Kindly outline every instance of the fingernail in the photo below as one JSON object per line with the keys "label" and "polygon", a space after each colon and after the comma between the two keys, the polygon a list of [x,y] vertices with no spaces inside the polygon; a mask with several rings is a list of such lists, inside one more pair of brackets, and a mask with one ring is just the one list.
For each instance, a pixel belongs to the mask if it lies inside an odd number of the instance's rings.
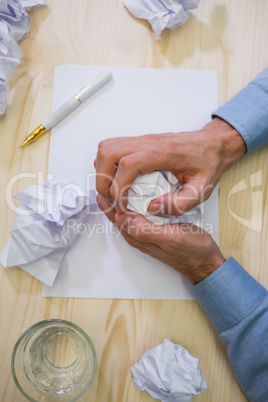
{"label": "fingernail", "polygon": [[164,204],[159,203],[155,202],[150,204],[148,209],[150,213],[158,214],[161,215],[159,214],[163,215],[166,214],[166,208]]}

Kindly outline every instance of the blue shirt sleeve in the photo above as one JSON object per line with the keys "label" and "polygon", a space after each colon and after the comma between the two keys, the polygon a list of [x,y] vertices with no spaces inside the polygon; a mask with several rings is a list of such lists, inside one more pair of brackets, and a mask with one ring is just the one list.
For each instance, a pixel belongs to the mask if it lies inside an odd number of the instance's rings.
{"label": "blue shirt sleeve", "polygon": [[268,291],[263,287],[240,266],[240,264],[231,257],[223,265],[204,280],[193,287],[196,297],[202,307],[217,330],[222,341],[225,346],[230,361],[241,387],[251,401],[260,402],[268,402]]}
{"label": "blue shirt sleeve", "polygon": [[268,66],[264,71],[255,78],[252,82],[229,101],[213,113],[212,117],[219,117],[226,121],[236,129],[244,139],[247,147],[247,152],[250,152],[259,147],[268,143]]}

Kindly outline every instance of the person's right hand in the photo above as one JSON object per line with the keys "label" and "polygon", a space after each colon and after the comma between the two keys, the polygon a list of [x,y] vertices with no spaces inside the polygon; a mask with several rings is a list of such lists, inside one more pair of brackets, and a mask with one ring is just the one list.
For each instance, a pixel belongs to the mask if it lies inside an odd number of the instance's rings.
{"label": "person's right hand", "polygon": [[128,190],[138,175],[158,170],[171,171],[183,186],[183,190],[178,193],[165,194],[152,201],[148,209],[151,214],[166,214],[181,215],[208,198],[219,180],[224,170],[243,155],[247,151],[244,141],[237,131],[225,121],[219,118],[215,118],[202,129],[198,131],[181,133],[172,133],[142,136],[138,137],[123,137],[105,140],[100,143],[95,165],[97,178],[96,189],[102,196],[116,203],[118,211],[124,211],[127,206]]}

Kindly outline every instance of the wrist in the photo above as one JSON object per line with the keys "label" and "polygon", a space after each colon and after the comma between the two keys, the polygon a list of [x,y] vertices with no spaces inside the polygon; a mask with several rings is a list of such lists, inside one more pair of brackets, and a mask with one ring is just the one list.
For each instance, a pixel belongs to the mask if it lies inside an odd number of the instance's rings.
{"label": "wrist", "polygon": [[193,283],[195,285],[199,283],[205,279],[209,276],[215,271],[223,265],[226,261],[219,250],[218,252],[211,254],[210,258],[208,258],[206,265],[202,265],[197,268],[192,274],[189,278]]}
{"label": "wrist", "polygon": [[217,142],[222,158],[224,170],[232,164],[241,158],[246,152],[246,145],[243,138],[236,129],[227,122],[219,117],[216,117],[203,128],[213,134],[213,139]]}

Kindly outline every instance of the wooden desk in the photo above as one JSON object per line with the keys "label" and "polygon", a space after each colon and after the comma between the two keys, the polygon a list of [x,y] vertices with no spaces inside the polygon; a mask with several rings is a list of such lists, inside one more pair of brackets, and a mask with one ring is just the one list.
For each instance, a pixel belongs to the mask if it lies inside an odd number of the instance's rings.
{"label": "wooden desk", "polygon": [[[268,5],[266,1],[242,0],[202,0],[198,9],[192,12],[187,22],[173,31],[164,31],[160,40],[156,38],[147,22],[134,19],[123,6],[121,0],[55,0],[48,0],[48,6],[34,8],[31,12],[31,34],[20,44],[25,56],[11,77],[6,115],[0,117],[1,187],[1,230],[0,245],[2,250],[8,238],[15,212],[6,204],[11,195],[35,183],[30,174],[46,174],[49,149],[49,134],[30,146],[20,150],[19,145],[28,133],[50,114],[52,105],[53,77],[54,66],[60,64],[77,64],[212,70],[219,70],[219,101],[222,105],[268,65]],[[11,376],[10,365],[13,346],[22,332],[37,321],[50,318],[60,318],[70,320],[83,328],[90,336],[95,346],[98,358],[98,370],[91,388],[82,400],[94,402],[148,402],[154,400],[145,392],[138,392],[131,378],[130,366],[138,361],[146,350],[159,344],[166,338],[185,347],[194,355],[201,359],[200,365],[208,385],[208,391],[193,400],[212,402],[240,402],[246,400],[237,382],[216,332],[197,303],[192,301],[105,300],[46,298],[41,297],[41,284],[18,268],[5,270],[0,268],[0,331],[1,335],[0,354],[0,400],[6,402],[17,402],[25,400],[16,388]],[[266,147],[247,156],[224,174],[220,184],[220,244],[226,258],[232,255],[264,286],[268,286],[267,217],[268,149]],[[246,189],[232,196],[230,206],[232,212],[249,220],[254,207],[251,203],[250,175],[262,170],[262,207],[258,212],[262,214],[263,226],[259,233],[238,222],[228,209],[228,194],[235,184],[246,179]]]}

